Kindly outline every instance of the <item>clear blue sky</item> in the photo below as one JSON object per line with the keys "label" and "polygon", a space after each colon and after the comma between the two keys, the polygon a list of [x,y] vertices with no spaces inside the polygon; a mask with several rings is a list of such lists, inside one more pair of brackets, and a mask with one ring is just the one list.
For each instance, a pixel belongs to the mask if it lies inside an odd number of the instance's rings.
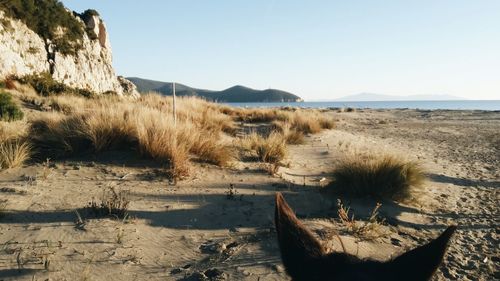
{"label": "clear blue sky", "polygon": [[386,0],[382,1],[366,0],[333,1],[251,0],[204,1],[182,0],[171,1],[161,0],[140,1],[126,0],[63,0],[66,7],[79,12],[91,8],[98,10],[106,22],[110,36],[114,57],[114,65],[118,74],[165,81],[174,81],[195,87],[219,90],[238,84],[260,89],[272,87],[296,93],[307,100],[328,99],[364,92],[399,95],[424,94],[448,94],[473,99],[500,99],[500,0]]}

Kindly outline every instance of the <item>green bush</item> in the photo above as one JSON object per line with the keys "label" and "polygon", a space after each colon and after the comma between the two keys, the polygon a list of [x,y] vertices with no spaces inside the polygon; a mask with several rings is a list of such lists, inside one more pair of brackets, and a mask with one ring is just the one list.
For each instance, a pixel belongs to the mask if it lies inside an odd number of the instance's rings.
{"label": "green bush", "polygon": [[24,115],[23,113],[17,104],[12,100],[12,96],[8,93],[3,91],[0,91],[0,121],[13,121],[22,119]]}
{"label": "green bush", "polygon": [[[83,26],[72,13],[68,12],[60,1],[56,0],[9,0],[7,1],[0,1],[0,10],[5,11],[6,15],[12,18],[19,19],[24,23],[32,30],[43,38],[51,40],[56,46],[56,50],[66,55],[72,55],[82,48],[82,41],[85,30]],[[92,10],[87,10],[83,15],[98,15],[96,11]],[[58,34],[58,27],[62,27],[65,31],[63,35]],[[89,34],[89,37],[98,38],[93,34]],[[78,13],[76,16],[80,16]]]}
{"label": "green bush", "polygon": [[[89,17],[98,16],[99,16],[99,14],[96,10],[90,9],[87,10],[83,12],[85,13],[79,14],[75,14],[78,16],[85,22],[91,18]],[[97,34],[95,33],[93,29],[87,28],[85,30],[91,40],[94,40],[98,38]]]}
{"label": "green bush", "polygon": [[44,96],[59,95],[64,93],[69,94],[74,94],[87,97],[91,97],[95,96],[95,93],[89,90],[73,88],[68,86],[53,79],[51,75],[46,72],[42,72],[42,73],[30,75],[26,75],[18,80],[22,83],[31,85],[40,95]]}

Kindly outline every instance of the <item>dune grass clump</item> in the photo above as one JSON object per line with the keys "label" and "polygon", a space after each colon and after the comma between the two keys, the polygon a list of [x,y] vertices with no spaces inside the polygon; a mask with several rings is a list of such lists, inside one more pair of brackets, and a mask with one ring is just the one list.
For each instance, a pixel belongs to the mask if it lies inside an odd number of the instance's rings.
{"label": "dune grass clump", "polygon": [[244,142],[243,146],[247,149],[253,152],[260,161],[273,164],[279,163],[283,160],[287,153],[286,143],[286,139],[284,135],[277,132],[273,132],[266,137],[264,137],[254,132],[246,137],[243,142]]}
{"label": "dune grass clump", "polygon": [[175,178],[180,178],[188,175],[191,156],[201,161],[221,166],[227,165],[233,158],[233,149],[221,139],[222,132],[231,131],[234,126],[231,118],[221,113],[206,101],[192,98],[177,98],[177,117],[175,123],[172,111],[172,99],[156,95],[145,95],[137,101],[107,97],[88,99],[82,97],[61,95],[43,98],[44,102],[48,101],[52,104],[59,104],[53,109],[66,108],[62,110],[55,110],[44,114],[32,121],[30,138],[37,150],[46,153],[40,159],[48,157],[55,158],[88,152],[100,153],[107,150],[120,149],[129,149],[137,151],[144,157],[155,159],[168,165],[170,174]]}
{"label": "dune grass clump", "polygon": [[19,167],[23,165],[30,157],[31,151],[31,146],[28,142],[19,140],[13,140],[9,141],[0,143],[0,169],[7,169]]}
{"label": "dune grass clump", "polygon": [[19,167],[23,165],[26,161],[30,159],[31,153],[31,144],[26,140],[27,124],[21,121],[13,122],[4,122],[0,121],[0,169],[6,169]]}
{"label": "dune grass clump", "polygon": [[312,116],[306,115],[296,115],[291,124],[291,128],[304,134],[314,134],[319,133],[322,129],[317,119]]}
{"label": "dune grass clump", "polygon": [[286,141],[287,144],[291,144],[295,145],[302,144],[305,142],[305,137],[303,132],[295,130],[296,129],[291,129],[290,124],[286,123],[282,121],[273,121],[271,124],[270,128],[271,132],[273,131],[277,132],[281,134],[285,137]]}
{"label": "dune grass clump", "polygon": [[325,117],[320,117],[318,120],[319,123],[322,129],[334,129],[335,127],[335,121],[333,119],[323,118]]}
{"label": "dune grass clump", "polygon": [[171,176],[174,178],[181,178],[188,175],[189,171],[189,146],[191,137],[188,126],[174,125],[173,119],[163,115],[158,111],[144,109],[140,114],[135,116],[136,120],[135,122],[137,133],[137,145],[142,155],[147,156],[160,161],[166,161],[169,163]]}
{"label": "dune grass clump", "polygon": [[335,126],[335,122],[331,119],[326,118],[320,115],[315,112],[297,112],[292,116],[294,117],[291,121],[291,129],[293,129],[304,134],[315,134],[320,132],[325,129],[333,129]]}
{"label": "dune grass clump", "polygon": [[0,121],[13,121],[22,119],[24,117],[24,113],[22,111],[12,98],[12,95],[6,92],[0,90]]}
{"label": "dune grass clump", "polygon": [[219,142],[217,136],[215,136],[213,132],[204,132],[206,133],[197,134],[196,139],[193,143],[190,148],[190,152],[197,156],[201,162],[202,161],[220,166],[227,166],[230,162],[236,158],[234,148],[230,145]]}
{"label": "dune grass clump", "polygon": [[329,188],[332,192],[344,195],[356,197],[368,197],[383,198],[395,200],[406,200],[411,198],[412,194],[412,188],[421,186],[425,178],[424,172],[418,163],[404,160],[395,156],[385,155],[378,156],[372,155],[366,156],[358,155],[354,155],[346,158],[337,166],[333,173],[334,180]]}

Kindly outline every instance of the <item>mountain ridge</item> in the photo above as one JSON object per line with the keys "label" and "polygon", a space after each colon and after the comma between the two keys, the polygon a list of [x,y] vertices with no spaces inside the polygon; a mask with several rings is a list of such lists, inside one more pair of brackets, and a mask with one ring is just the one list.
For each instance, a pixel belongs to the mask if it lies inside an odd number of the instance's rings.
{"label": "mountain ridge", "polygon": [[[208,100],[219,102],[295,102],[303,100],[298,96],[288,92],[276,89],[257,90],[241,85],[236,85],[220,91],[194,88],[180,83],[176,83],[176,95],[181,96],[197,96],[202,97]],[[127,79],[133,82],[141,93],[152,92],[158,92],[163,95],[172,95],[172,82],[165,82],[154,80],[145,79],[137,77],[128,77]]]}

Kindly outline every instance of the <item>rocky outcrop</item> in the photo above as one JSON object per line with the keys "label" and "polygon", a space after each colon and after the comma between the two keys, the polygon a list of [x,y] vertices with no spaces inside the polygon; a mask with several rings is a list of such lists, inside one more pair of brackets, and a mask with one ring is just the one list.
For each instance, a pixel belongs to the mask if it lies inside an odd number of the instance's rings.
{"label": "rocky outcrop", "polygon": [[44,72],[49,72],[54,79],[71,87],[89,90],[96,93],[115,92],[121,96],[129,96],[135,98],[140,95],[135,88],[128,85],[123,78],[118,78],[112,66],[112,52],[105,24],[97,15],[86,18],[85,22],[77,16],[78,21],[97,36],[92,40],[86,32],[81,40],[82,47],[73,55],[65,55],[55,51],[54,45],[48,40],[43,39],[20,21],[6,17],[0,10],[0,80],[10,75],[22,76]]}

